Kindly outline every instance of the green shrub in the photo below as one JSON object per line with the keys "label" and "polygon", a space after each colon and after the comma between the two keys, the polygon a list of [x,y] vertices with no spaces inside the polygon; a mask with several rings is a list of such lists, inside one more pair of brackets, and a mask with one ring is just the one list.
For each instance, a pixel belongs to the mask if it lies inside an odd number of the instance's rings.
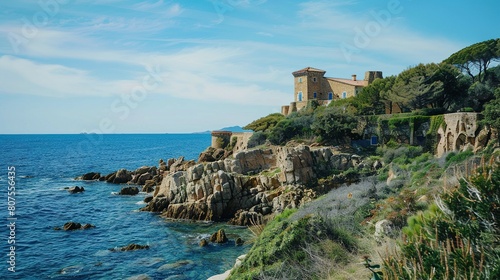
{"label": "green shrub", "polygon": [[254,132],[250,138],[247,145],[248,145],[248,148],[252,148],[265,144],[267,137],[266,133],[265,133],[261,131],[257,131],[259,132]]}
{"label": "green shrub", "polygon": [[489,166],[484,166],[479,169],[477,174],[471,176],[466,180],[462,180],[458,186],[447,190],[438,200],[425,211],[408,219],[408,226],[403,229],[404,237],[400,253],[387,257],[384,261],[384,273],[388,279],[500,279],[500,204],[500,194],[497,189],[500,184],[500,169]]}
{"label": "green shrub", "polygon": [[298,137],[312,134],[311,125],[313,121],[313,117],[310,115],[303,115],[295,114],[284,119],[277,123],[275,127],[271,131],[268,138],[272,144],[279,145],[285,144],[288,141]]}
{"label": "green shrub", "polygon": [[260,118],[245,126],[244,129],[253,130],[254,132],[258,132],[260,131],[264,132],[268,132],[272,130],[275,125],[285,118],[286,117],[279,113],[274,113],[264,117]]}
{"label": "green shrub", "polygon": [[474,155],[473,151],[469,150],[468,150],[461,152],[457,153],[453,152],[449,153],[446,157],[446,167],[450,166],[450,165],[464,162],[467,158],[469,158]]}
{"label": "green shrub", "polygon": [[353,130],[357,128],[358,123],[357,119],[353,116],[343,111],[343,109],[338,107],[327,107],[326,109],[318,111],[314,116],[314,120],[311,127],[315,134],[321,137],[325,141],[331,143],[342,143],[347,140],[351,138],[355,137]]}
{"label": "green shrub", "polygon": [[[349,227],[342,226],[349,224],[351,219],[345,219],[345,223],[339,219],[333,220],[320,215],[304,215],[296,216],[297,210],[286,209],[282,214],[275,217],[265,228],[238,269],[233,270],[229,279],[258,279],[270,277],[277,277],[281,279],[324,279],[328,277],[327,268],[331,266],[333,261],[346,264],[350,261],[350,254],[358,250],[357,239]],[[318,263],[329,266],[325,267],[317,267]]]}

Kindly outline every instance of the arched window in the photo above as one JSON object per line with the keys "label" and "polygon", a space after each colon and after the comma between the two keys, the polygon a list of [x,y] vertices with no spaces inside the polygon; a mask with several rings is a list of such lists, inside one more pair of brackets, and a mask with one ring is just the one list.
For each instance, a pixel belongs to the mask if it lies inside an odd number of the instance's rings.
{"label": "arched window", "polygon": [[342,98],[344,99],[347,98],[347,93],[344,91],[342,94]]}
{"label": "arched window", "polygon": [[316,99],[317,97],[317,92],[314,92],[313,94],[313,98]]}
{"label": "arched window", "polygon": [[302,101],[303,97],[303,95],[302,91],[299,91],[298,94],[298,101]]}

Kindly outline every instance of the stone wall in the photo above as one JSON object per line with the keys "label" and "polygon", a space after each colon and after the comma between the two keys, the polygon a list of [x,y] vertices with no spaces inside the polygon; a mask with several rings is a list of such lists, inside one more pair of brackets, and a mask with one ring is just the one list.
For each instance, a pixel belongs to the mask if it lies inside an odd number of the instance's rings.
{"label": "stone wall", "polygon": [[225,149],[232,144],[231,148],[234,153],[246,150],[248,146],[248,142],[250,138],[253,134],[253,132],[242,132],[220,131],[213,131],[212,134],[211,147],[215,149]]}
{"label": "stone wall", "polygon": [[448,152],[457,151],[461,151],[467,149],[473,149],[475,152],[486,146],[491,136],[491,131],[485,128],[479,131],[478,123],[481,118],[481,114],[477,113],[453,113],[451,114],[445,114],[444,119],[445,125],[440,127],[438,130],[438,142],[436,150],[436,155],[439,157]]}

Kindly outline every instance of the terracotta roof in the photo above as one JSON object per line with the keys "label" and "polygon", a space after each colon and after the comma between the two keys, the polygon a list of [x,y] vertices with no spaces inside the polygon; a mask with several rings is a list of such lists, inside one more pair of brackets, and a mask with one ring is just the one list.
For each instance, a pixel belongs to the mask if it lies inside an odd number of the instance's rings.
{"label": "terracotta roof", "polygon": [[325,78],[329,80],[354,86],[358,86],[362,87],[367,85],[367,81],[363,80],[357,80],[355,81],[351,79],[335,78]]}
{"label": "terracotta roof", "polygon": [[294,76],[298,75],[302,75],[306,73],[307,72],[315,72],[326,73],[326,71],[319,69],[311,67],[307,67],[296,71],[292,73]]}

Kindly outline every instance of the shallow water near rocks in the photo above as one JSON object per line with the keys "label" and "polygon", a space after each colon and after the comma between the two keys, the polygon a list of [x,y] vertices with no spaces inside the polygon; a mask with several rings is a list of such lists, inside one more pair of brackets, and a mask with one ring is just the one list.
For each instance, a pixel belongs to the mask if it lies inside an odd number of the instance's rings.
{"label": "shallow water near rocks", "polygon": [[[196,159],[200,152],[210,145],[210,134],[158,134],[149,135],[0,135],[0,145],[2,149],[0,156],[0,183],[1,187],[0,206],[0,218],[7,222],[7,167],[14,166],[16,170],[16,228],[15,233],[16,273],[9,272],[7,263],[9,248],[7,241],[9,230],[6,226],[0,229],[0,250],[4,259],[0,268],[0,279],[139,279],[147,277],[151,279],[205,279],[215,274],[219,274],[232,267],[236,258],[250,250],[248,245],[236,246],[234,240],[238,237],[248,241],[252,235],[247,229],[223,224],[180,222],[168,221],[153,213],[137,211],[144,205],[145,192],[135,196],[121,196],[117,194],[123,186],[94,181],[90,182],[74,181],[75,177],[91,171],[107,174],[122,168],[133,170],[141,166],[157,166],[159,160],[184,156],[188,159]],[[206,247],[199,247],[199,241],[223,227],[231,242],[223,245],[210,244]],[[73,231],[53,230],[70,221],[93,224],[95,228]],[[150,249],[121,252],[109,250],[125,246],[132,243],[148,245]],[[65,188],[74,186],[85,187],[85,192],[70,194]]]}

